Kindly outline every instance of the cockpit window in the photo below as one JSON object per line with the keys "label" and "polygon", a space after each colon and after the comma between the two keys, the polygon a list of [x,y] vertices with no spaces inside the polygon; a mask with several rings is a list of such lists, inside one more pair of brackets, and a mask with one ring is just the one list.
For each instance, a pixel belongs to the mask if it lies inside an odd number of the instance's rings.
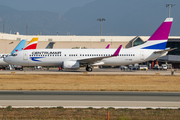
{"label": "cockpit window", "polygon": [[12,54],[9,56],[17,56],[17,54]]}
{"label": "cockpit window", "polygon": [[0,55],[0,58],[4,58],[10,55],[6,54],[2,54],[4,55]]}

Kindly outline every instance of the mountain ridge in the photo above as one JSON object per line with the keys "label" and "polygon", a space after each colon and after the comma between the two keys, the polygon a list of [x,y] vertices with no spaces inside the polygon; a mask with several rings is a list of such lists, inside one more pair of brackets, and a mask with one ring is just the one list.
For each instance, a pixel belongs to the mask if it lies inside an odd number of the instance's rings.
{"label": "mountain ridge", "polygon": [[[28,25],[28,35],[42,34],[45,35],[83,35],[96,36],[100,35],[100,22],[96,20],[99,18],[104,18],[107,20],[102,22],[102,29],[103,35],[108,36],[149,36],[153,34],[153,33],[168,15],[168,8],[165,7],[165,4],[170,0],[153,0],[149,1],[139,0],[134,1],[130,0],[115,0],[111,1],[107,0],[97,0],[80,7],[72,8],[67,12],[63,15],[57,12],[52,12],[36,10],[30,11],[21,11],[11,8],[7,6],[0,5],[0,32],[3,32],[3,22],[4,20],[5,32],[7,33],[12,32],[18,32],[25,35],[26,33],[26,25]],[[174,18],[174,21],[172,26],[171,35],[179,35],[180,24],[177,22],[180,21],[180,16],[177,11],[180,11],[180,7],[178,7],[180,1],[176,1],[176,6],[171,9],[171,13]]]}

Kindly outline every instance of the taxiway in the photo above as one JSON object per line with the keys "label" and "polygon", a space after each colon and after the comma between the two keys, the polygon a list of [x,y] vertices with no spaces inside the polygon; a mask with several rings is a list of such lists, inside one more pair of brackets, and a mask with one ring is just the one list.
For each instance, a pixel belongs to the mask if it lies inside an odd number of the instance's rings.
{"label": "taxiway", "polygon": [[11,106],[16,108],[17,107],[55,107],[62,106],[68,108],[82,108],[89,107],[100,108],[104,107],[106,108],[110,107],[119,108],[177,108],[175,109],[180,108],[180,93],[178,92],[119,92],[99,91],[101,92],[93,91],[89,92],[81,91],[0,91],[0,106],[2,107]]}

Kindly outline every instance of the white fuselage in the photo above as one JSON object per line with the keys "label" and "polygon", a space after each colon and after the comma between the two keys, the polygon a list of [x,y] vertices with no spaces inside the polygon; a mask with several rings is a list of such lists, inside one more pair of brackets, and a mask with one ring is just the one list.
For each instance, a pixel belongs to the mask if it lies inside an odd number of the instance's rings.
{"label": "white fuselage", "polygon": [[86,66],[86,71],[92,71],[92,67],[90,67],[95,65],[110,66],[116,66],[132,64],[136,63],[140,63],[151,60],[154,60],[158,58],[167,54],[166,46],[171,27],[173,19],[174,18],[167,18],[154,33],[148,40],[148,41],[143,44],[130,48],[126,49],[122,49],[121,50],[122,46],[121,44],[117,49],[43,49],[25,50],[16,52],[10,56],[4,58],[4,61],[10,64],[24,66],[63,66],[63,68],[68,69],[78,69],[82,66]]}
{"label": "white fuselage", "polygon": [[[76,61],[89,58],[89,59],[94,58],[105,56],[109,56],[113,54],[116,50],[117,49],[37,49],[33,50],[27,50],[16,52],[16,56],[9,56],[5,58],[5,61],[8,63],[16,65],[27,66],[60,66],[62,65],[64,61]],[[139,63],[151,60],[153,60],[159,57],[166,55],[166,53],[162,54],[158,54],[152,53],[156,50],[138,49],[134,49],[128,48],[130,49],[121,49],[118,56],[115,57],[105,58],[100,61],[98,61],[99,65],[108,66],[113,66],[126,65],[130,64]],[[79,63],[82,64],[84,63]]]}
{"label": "white fuselage", "polygon": [[0,66],[4,66],[9,65],[8,63],[3,60],[4,58],[10,55],[11,54],[0,54]]}

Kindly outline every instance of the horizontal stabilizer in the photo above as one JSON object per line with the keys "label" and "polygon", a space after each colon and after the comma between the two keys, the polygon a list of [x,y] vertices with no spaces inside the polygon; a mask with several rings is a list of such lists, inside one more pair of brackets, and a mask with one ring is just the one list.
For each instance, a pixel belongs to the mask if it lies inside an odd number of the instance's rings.
{"label": "horizontal stabilizer", "polygon": [[162,53],[171,51],[176,49],[178,48],[171,48],[173,49],[169,49],[158,51],[153,52],[156,54],[158,53],[161,54]]}

